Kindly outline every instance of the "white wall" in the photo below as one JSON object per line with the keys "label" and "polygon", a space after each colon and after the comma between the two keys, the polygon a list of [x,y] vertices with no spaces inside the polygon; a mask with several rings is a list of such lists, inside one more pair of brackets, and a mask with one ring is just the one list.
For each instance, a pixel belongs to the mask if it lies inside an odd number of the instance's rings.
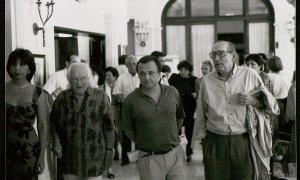
{"label": "white wall", "polygon": [[136,50],[135,48],[136,55],[143,56],[141,55],[149,54],[153,51],[156,50],[161,51],[162,49],[162,38],[161,34],[162,32],[161,21],[161,17],[163,9],[168,0],[130,0],[130,3],[128,3],[128,18],[130,19],[141,20],[147,20],[149,21],[150,33],[148,40],[146,41],[146,45],[145,47],[141,47],[139,42],[136,37],[136,40],[135,38]]}
{"label": "white wall", "polygon": [[[35,54],[42,54],[46,55],[47,77],[55,71],[54,29],[54,26],[96,33],[104,34],[106,39],[106,63],[109,67],[117,65],[118,55],[118,44],[123,45],[127,45],[127,23],[129,19],[142,20],[148,20],[151,29],[149,38],[146,42],[147,46],[143,48],[138,45],[136,45],[136,54],[141,56],[150,53],[154,50],[162,50],[161,21],[161,17],[163,9],[168,0],[98,0],[86,0],[81,2],[77,2],[73,0],[55,0],[54,13],[52,17],[45,27],[46,47],[42,47],[42,35],[41,30],[36,37],[32,31],[32,25],[35,21],[41,27],[41,23],[37,11],[36,0],[9,0],[5,5],[5,28],[6,34],[5,39],[6,43],[5,52],[5,61],[7,61],[8,54],[17,47],[22,47],[30,50]],[[275,41],[279,43],[279,47],[275,51],[276,55],[282,59],[284,67],[283,72],[288,80],[291,79],[293,71],[295,68],[295,44],[290,42],[290,37],[285,27],[287,19],[295,14],[295,8],[286,1],[271,0],[275,10]],[[42,7],[43,17],[45,16],[45,6],[43,3]],[[86,56],[86,53],[80,52],[82,55]],[[136,44],[140,43],[136,40]]]}
{"label": "white wall", "polygon": [[[36,0],[9,0],[9,2],[5,3],[6,23],[6,48],[5,52],[7,62],[8,54],[17,47],[29,49],[34,54],[41,54],[46,56],[46,77],[55,72],[54,27],[59,27],[95,33],[104,34],[106,38],[106,60],[108,65],[117,65],[117,45],[120,44],[127,45],[127,0],[120,1],[116,0],[105,1],[103,0],[86,0],[81,2],[77,2],[74,0],[55,0],[54,11],[53,15],[47,23],[45,27],[45,32],[46,47],[43,47],[42,42],[42,33],[41,31],[35,36],[32,31],[32,25],[35,21],[40,26],[42,25],[37,10]],[[45,2],[48,0],[42,0],[43,4],[41,6],[42,16],[45,20],[46,12]],[[83,49],[79,49],[79,55],[83,56],[82,58],[87,59],[87,51]],[[80,41],[86,43],[82,38]],[[82,43],[78,48],[82,48]]]}
{"label": "white wall", "polygon": [[296,57],[295,44],[291,42],[290,41],[291,38],[287,31],[286,26],[287,20],[291,17],[295,16],[295,7],[294,7],[285,0],[284,1],[272,0],[271,1],[274,7],[275,13],[275,42],[278,42],[279,46],[279,47],[275,49],[275,52],[276,56],[280,57],[282,61],[284,68],[282,72],[284,74],[285,78],[287,81],[291,81],[293,73],[295,69]]}

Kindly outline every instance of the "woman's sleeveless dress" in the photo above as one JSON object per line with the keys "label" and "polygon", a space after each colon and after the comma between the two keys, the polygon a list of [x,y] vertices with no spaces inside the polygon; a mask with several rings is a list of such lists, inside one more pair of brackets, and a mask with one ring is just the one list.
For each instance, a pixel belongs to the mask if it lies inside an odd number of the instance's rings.
{"label": "woman's sleeveless dress", "polygon": [[10,180],[19,179],[29,180],[37,178],[37,162],[40,152],[39,140],[33,126],[37,112],[37,101],[42,91],[40,88],[35,88],[32,102],[21,105],[14,106],[6,102],[6,178]]}

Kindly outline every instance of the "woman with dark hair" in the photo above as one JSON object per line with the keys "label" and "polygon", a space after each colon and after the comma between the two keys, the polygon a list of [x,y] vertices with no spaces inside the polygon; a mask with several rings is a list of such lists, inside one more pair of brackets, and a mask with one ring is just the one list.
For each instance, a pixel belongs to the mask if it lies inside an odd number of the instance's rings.
{"label": "woman with dark hair", "polygon": [[196,106],[196,98],[195,85],[195,81],[197,78],[190,73],[193,71],[193,65],[187,61],[185,60],[186,61],[182,61],[178,64],[177,69],[179,70],[179,74],[172,74],[170,78],[169,79],[169,84],[175,87],[178,91],[181,97],[185,113],[186,116],[184,120],[183,125],[185,128],[185,132],[188,142],[186,149],[187,161],[190,162],[191,160],[191,154],[193,154],[193,151],[191,147],[191,142],[193,131],[194,122],[194,118],[193,117],[195,112]]}
{"label": "woman with dark hair", "polygon": [[[261,77],[263,82],[271,94],[274,96],[273,84],[270,79],[268,75],[265,72],[265,65],[266,61],[267,60],[263,59],[263,56],[259,54],[249,54],[245,59],[245,63],[247,67],[249,67],[255,70],[260,76]],[[269,114],[270,122],[272,130],[273,141],[277,139],[278,123],[278,116],[273,114]]]}
{"label": "woman with dark hair", "polygon": [[[45,148],[47,144],[47,130],[46,95],[41,89],[29,83],[30,82],[36,70],[33,54],[28,49],[15,49],[9,56],[6,69],[12,80],[6,83],[5,87],[6,99],[5,98],[6,104],[6,178],[10,180],[23,179],[36,179],[38,175],[42,173],[44,169],[44,164]],[[33,125],[35,121],[37,118],[37,126],[38,136],[34,129]]]}
{"label": "woman with dark hair", "polygon": [[268,73],[268,75],[273,85],[274,95],[274,96],[278,103],[278,105],[280,109],[280,113],[278,117],[279,124],[278,125],[278,132],[289,133],[290,133],[288,129],[287,125],[285,122],[285,113],[288,91],[291,83],[290,82],[285,80],[283,76],[280,72],[283,70],[283,66],[280,58],[276,56],[274,56],[269,59],[269,63],[270,73]]}

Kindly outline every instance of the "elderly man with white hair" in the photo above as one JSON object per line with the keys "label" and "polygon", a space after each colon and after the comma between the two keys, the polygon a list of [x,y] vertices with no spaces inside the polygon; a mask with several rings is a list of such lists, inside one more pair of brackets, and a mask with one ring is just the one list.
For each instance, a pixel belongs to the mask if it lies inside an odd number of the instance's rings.
{"label": "elderly man with white hair", "polygon": [[51,131],[54,141],[54,150],[58,157],[62,159],[62,169],[64,180],[87,180],[94,179],[101,180],[104,169],[111,167],[112,161],[112,153],[114,134],[113,129],[113,124],[111,118],[109,100],[105,92],[94,87],[91,70],[87,64],[79,62],[71,65],[67,73],[67,78],[70,84],[71,88],[60,93],[56,99],[53,106],[50,118],[51,127]]}

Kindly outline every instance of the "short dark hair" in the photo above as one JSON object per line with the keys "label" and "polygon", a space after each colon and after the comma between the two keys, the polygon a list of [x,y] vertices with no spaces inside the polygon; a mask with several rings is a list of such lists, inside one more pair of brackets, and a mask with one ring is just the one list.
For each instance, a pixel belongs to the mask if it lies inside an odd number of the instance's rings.
{"label": "short dark hair", "polygon": [[262,53],[258,53],[258,55],[260,55],[262,59],[267,60],[267,58],[266,54]]}
{"label": "short dark hair", "polygon": [[245,63],[251,60],[255,61],[258,65],[264,65],[265,63],[265,62],[261,55],[257,54],[249,54],[245,59],[244,63],[245,61]]}
{"label": "short dark hair", "polygon": [[165,57],[166,55],[166,54],[160,51],[153,51],[151,54],[151,56],[161,57]]}
{"label": "short dark hair", "polygon": [[270,58],[269,61],[269,67],[271,71],[276,73],[282,70],[283,70],[283,66],[281,60],[278,56],[274,56]]}
{"label": "short dark hair", "polygon": [[119,74],[116,68],[110,66],[110,67],[105,68],[105,74],[107,72],[111,72],[114,77],[116,77],[116,80],[118,78]]}
{"label": "short dark hair", "polygon": [[78,54],[72,51],[70,51],[69,53],[68,51],[67,58],[66,57],[65,62],[70,62],[71,60],[71,56],[78,56]]}
{"label": "short dark hair", "polygon": [[193,70],[193,66],[189,61],[185,60],[183,61],[181,61],[177,66],[177,70],[180,70],[181,68],[185,68],[189,70],[191,73]]}
{"label": "short dark hair", "polygon": [[156,66],[157,66],[158,72],[159,74],[161,71],[161,64],[159,60],[158,61],[158,57],[150,55],[147,55],[143,57],[137,62],[136,69],[137,73],[138,71],[138,66],[140,63],[145,64],[152,61],[155,62]]}
{"label": "short dark hair", "polygon": [[97,73],[99,77],[98,82],[97,81],[98,85],[103,85],[105,81],[105,74],[101,67],[93,65],[90,66],[90,67],[92,71],[93,76],[95,72],[96,73]]}
{"label": "short dark hair", "polygon": [[119,55],[118,62],[120,64],[125,64],[125,61],[127,57],[127,55],[121,55],[120,57]]}
{"label": "short dark hair", "polygon": [[11,66],[16,64],[18,59],[20,59],[21,63],[24,64],[28,65],[30,72],[26,75],[26,79],[29,83],[30,82],[32,78],[35,73],[36,69],[36,65],[34,59],[34,57],[31,52],[27,49],[18,48],[11,52],[8,58],[7,65],[6,69],[10,77],[13,78],[13,76],[10,71],[10,68]]}
{"label": "short dark hair", "polygon": [[167,73],[165,72],[170,73],[171,72],[171,68],[167,65],[163,65],[162,68],[162,72]]}

